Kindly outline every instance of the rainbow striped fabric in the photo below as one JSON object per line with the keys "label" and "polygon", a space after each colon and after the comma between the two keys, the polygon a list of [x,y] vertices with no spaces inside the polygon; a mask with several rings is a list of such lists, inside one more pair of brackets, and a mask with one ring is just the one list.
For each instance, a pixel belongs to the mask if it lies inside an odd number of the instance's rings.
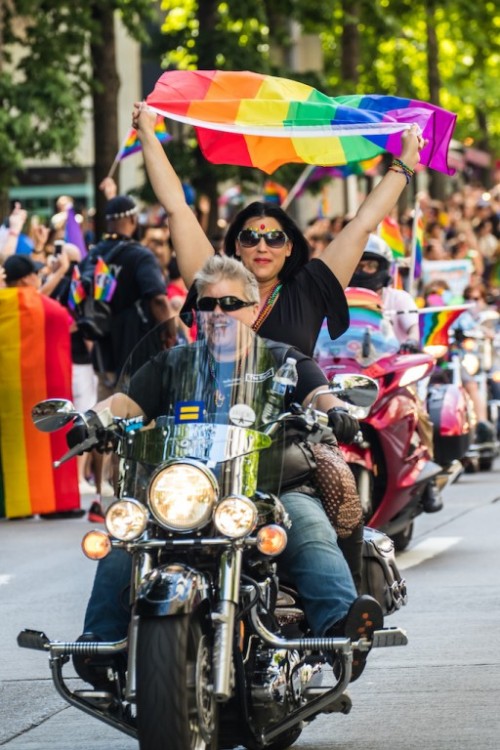
{"label": "rainbow striped fabric", "polygon": [[405,246],[401,230],[397,221],[391,217],[388,216],[383,219],[379,226],[379,235],[384,240],[391,250],[395,259],[405,257]]}
{"label": "rainbow striped fabric", "polygon": [[195,126],[200,147],[208,160],[215,163],[257,167],[270,174],[282,164],[294,162],[321,165],[345,165],[354,161],[370,159],[384,152],[401,155],[401,134],[413,123],[418,124],[428,143],[421,153],[421,163],[448,174],[454,173],[447,165],[447,152],[456,121],[456,115],[433,105],[413,99],[380,95],[330,97],[301,82],[245,71],[167,71],[159,78],[153,91],[147,98],[147,104],[160,115]]}
{"label": "rainbow striped fabric", "polygon": [[413,230],[411,255],[412,259],[412,273],[411,271],[412,280],[418,280],[422,275],[422,268],[424,239],[424,219],[421,211],[419,211],[415,218]]}
{"label": "rainbow striped fabric", "polygon": [[53,397],[71,399],[71,361],[68,313],[60,304],[30,288],[0,289],[0,371],[2,375],[0,379],[0,517],[12,518],[34,514],[75,509],[80,506],[75,458],[54,471],[52,462],[68,451],[63,430],[50,434],[39,432],[31,422],[31,408],[39,401]]}
{"label": "rainbow striped fabric", "polygon": [[351,326],[362,327],[364,328],[369,327],[376,330],[380,329],[382,325],[383,315],[381,300],[377,293],[367,289],[358,287],[346,287],[345,292],[351,318]]}
{"label": "rainbow striped fabric", "polygon": [[113,296],[117,283],[116,279],[105,262],[101,257],[98,257],[94,271],[94,284],[93,299],[105,302],[110,302]]}
{"label": "rainbow striped fabric", "polygon": [[[124,141],[122,146],[115,157],[115,161],[120,161],[129,156],[142,150],[142,146],[137,133],[137,129],[131,128],[128,133]],[[158,117],[154,129],[158,140],[163,143],[168,143],[172,137],[167,131],[163,117]]]}
{"label": "rainbow striped fabric", "polygon": [[452,324],[464,311],[469,306],[456,306],[452,307],[420,308],[419,313],[420,342],[422,347],[441,345],[448,346],[448,337],[449,329]]}

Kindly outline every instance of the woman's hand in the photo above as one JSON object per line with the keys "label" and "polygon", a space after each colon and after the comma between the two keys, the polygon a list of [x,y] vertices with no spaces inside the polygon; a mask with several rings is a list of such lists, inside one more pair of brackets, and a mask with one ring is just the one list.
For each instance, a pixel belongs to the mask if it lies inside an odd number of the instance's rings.
{"label": "woman's hand", "polygon": [[140,137],[149,133],[154,133],[154,128],[157,118],[157,114],[147,107],[147,103],[143,101],[141,102],[135,102],[134,105],[132,115],[132,127],[136,129]]}
{"label": "woman's hand", "polygon": [[420,160],[420,153],[428,142],[427,140],[423,138],[420,128],[415,122],[402,135],[402,145],[401,160],[413,170]]}

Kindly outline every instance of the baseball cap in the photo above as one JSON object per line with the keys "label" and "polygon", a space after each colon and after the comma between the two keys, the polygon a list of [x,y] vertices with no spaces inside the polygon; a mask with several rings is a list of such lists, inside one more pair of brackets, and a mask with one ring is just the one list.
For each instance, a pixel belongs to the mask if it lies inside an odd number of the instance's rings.
{"label": "baseball cap", "polygon": [[105,218],[108,220],[117,219],[132,216],[138,213],[137,205],[131,197],[126,195],[119,195],[109,201],[106,206],[105,213]]}
{"label": "baseball cap", "polygon": [[6,282],[11,282],[19,280],[33,273],[37,273],[45,265],[42,263],[33,261],[31,258],[25,255],[11,255],[4,262],[3,266],[6,276]]}

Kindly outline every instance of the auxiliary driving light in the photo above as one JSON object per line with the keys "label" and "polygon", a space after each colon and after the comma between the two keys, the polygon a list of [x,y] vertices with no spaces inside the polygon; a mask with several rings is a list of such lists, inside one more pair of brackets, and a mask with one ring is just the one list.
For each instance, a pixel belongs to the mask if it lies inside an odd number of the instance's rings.
{"label": "auxiliary driving light", "polygon": [[146,508],[136,500],[131,498],[126,498],[113,503],[107,510],[105,518],[105,525],[110,535],[121,541],[130,541],[140,538],[146,529],[148,520],[148,513]]}
{"label": "auxiliary driving light", "polygon": [[257,520],[258,512],[254,503],[246,497],[237,495],[233,495],[225,497],[217,506],[214,515],[214,522],[217,529],[221,534],[230,538],[240,538],[252,532],[255,526]]}
{"label": "auxiliary driving light", "polygon": [[266,555],[273,556],[279,555],[285,549],[287,542],[287,535],[285,529],[278,525],[273,524],[262,527],[258,532],[256,541],[258,550]]}
{"label": "auxiliary driving light", "polygon": [[96,530],[92,530],[87,533],[82,540],[81,545],[83,552],[89,559],[98,560],[105,558],[110,552],[112,548],[111,541],[108,535],[104,531]]}

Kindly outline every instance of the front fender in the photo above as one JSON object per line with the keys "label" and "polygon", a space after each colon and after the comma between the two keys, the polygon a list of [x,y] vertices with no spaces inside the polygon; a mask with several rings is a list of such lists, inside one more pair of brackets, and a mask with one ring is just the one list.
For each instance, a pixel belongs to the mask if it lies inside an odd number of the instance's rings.
{"label": "front fender", "polygon": [[187,566],[179,564],[172,564],[162,567],[156,568],[143,580],[138,588],[135,609],[135,614],[142,616],[163,616],[188,614],[196,610],[202,602],[208,600],[210,587],[207,578],[199,572]]}

